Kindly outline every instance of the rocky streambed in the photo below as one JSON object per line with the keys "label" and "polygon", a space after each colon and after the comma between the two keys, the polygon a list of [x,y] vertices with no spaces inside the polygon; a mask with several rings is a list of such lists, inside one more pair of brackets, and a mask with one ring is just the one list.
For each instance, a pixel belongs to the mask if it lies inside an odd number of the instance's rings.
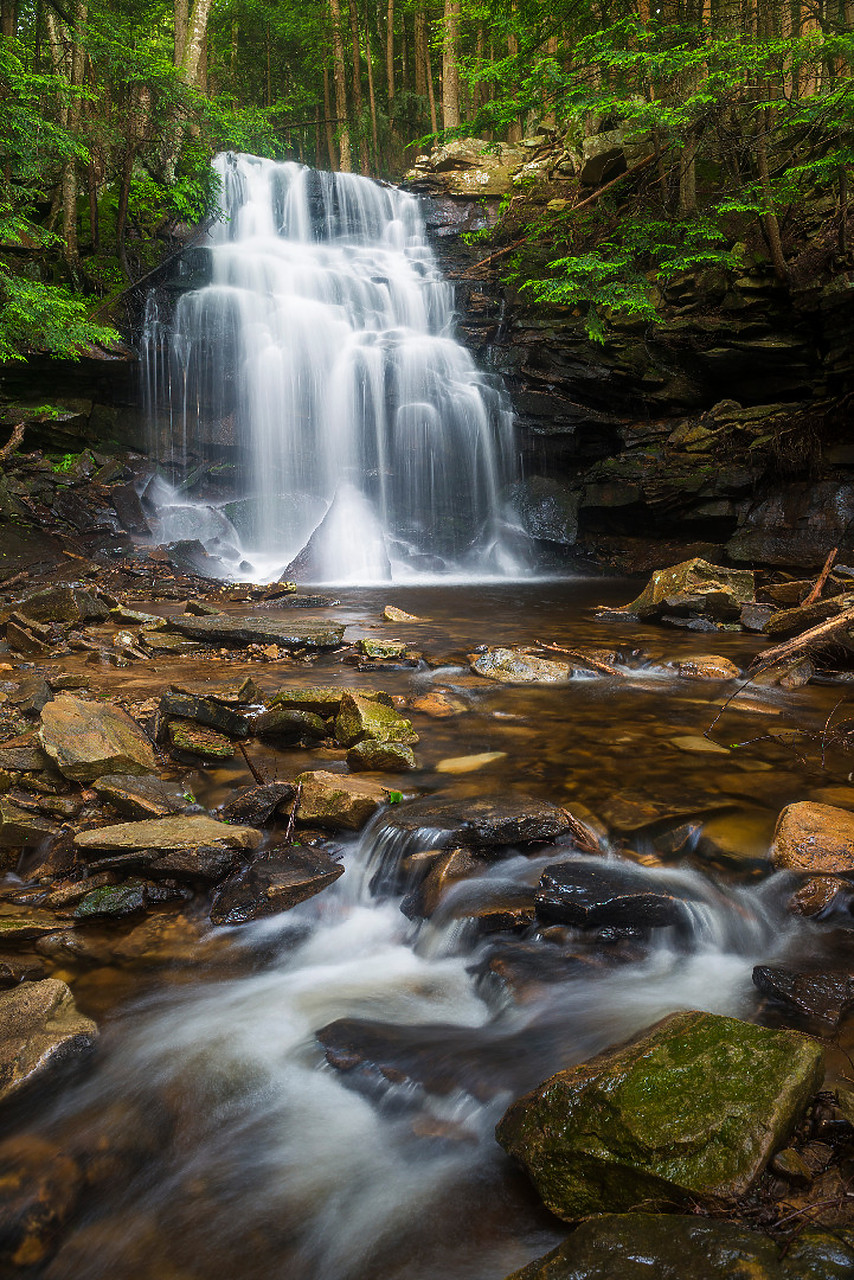
{"label": "rocky streambed", "polygon": [[285,585],[220,587],[159,560],[96,565],[77,552],[67,566],[6,587],[0,697],[0,1088],[6,1130],[0,1150],[0,1252],[9,1275],[25,1277],[264,1277],[504,1280],[640,1274],[639,1251],[664,1275],[844,1276],[854,1267],[850,1005],[854,1004],[854,797],[846,722],[847,672],[826,662],[762,679],[750,665],[770,638],[747,627],[757,606],[697,580],[638,596],[643,583],[561,582],[314,594]]}

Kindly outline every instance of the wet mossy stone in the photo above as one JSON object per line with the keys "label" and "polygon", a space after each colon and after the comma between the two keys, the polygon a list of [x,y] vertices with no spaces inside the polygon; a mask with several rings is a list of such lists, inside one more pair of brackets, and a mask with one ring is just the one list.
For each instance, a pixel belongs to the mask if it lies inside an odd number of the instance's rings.
{"label": "wet mossy stone", "polygon": [[294,709],[284,706],[272,706],[258,716],[253,725],[254,732],[260,737],[278,738],[295,741],[305,739],[318,741],[328,736],[329,732],[323,719],[318,715],[310,711]]}
{"label": "wet mossy stone", "polygon": [[238,738],[245,738],[249,731],[248,718],[214,698],[201,696],[171,687],[161,696],[160,711],[163,716],[175,717],[196,722],[214,729],[221,733]]}
{"label": "wet mossy stone", "polygon": [[301,773],[296,780],[301,789],[297,820],[302,824],[336,830],[359,831],[390,798],[390,789],[373,780],[322,770]]}
{"label": "wet mossy stone", "polygon": [[73,912],[74,918],[83,919],[94,917],[120,917],[145,910],[147,905],[146,882],[138,879],[132,879],[117,885],[107,885],[94,889],[84,896]]}
{"label": "wet mossy stone", "polygon": [[560,1246],[514,1273],[507,1280],[686,1280],[787,1280],[842,1280],[852,1274],[854,1250],[840,1232],[807,1231],[783,1254],[775,1241],[738,1223],[692,1216],[635,1213],[604,1215],[582,1223]]}
{"label": "wet mossy stone", "polygon": [[339,712],[335,722],[335,737],[342,745],[350,747],[365,739],[383,743],[396,742],[411,744],[418,742],[418,734],[414,732],[410,721],[399,715],[396,710],[375,699],[358,694],[347,693],[342,700]]}
{"label": "wet mossy stone", "polygon": [[248,868],[228,878],[217,891],[212,904],[211,919],[214,924],[239,924],[285,911],[314,896],[335,882],[344,872],[344,867],[321,850],[285,846],[256,861]]}
{"label": "wet mossy stone", "polygon": [[654,572],[641,594],[624,608],[624,612],[645,619],[659,617],[663,614],[680,613],[698,614],[716,621],[739,620],[742,607],[753,602],[756,596],[753,571],[732,569],[713,564],[701,558],[694,558]]}
{"label": "wet mossy stone", "polygon": [[406,644],[401,641],[391,641],[363,638],[357,642],[356,648],[364,656],[375,659],[392,659],[401,658],[406,655]]}
{"label": "wet mossy stone", "polygon": [[694,1011],[673,1014],[632,1042],[555,1075],[510,1106],[495,1131],[499,1142],[527,1171],[548,1209],[570,1222],[591,1214],[731,1201],[752,1189],[774,1152],[782,1145],[823,1080],[823,1054],[820,1045],[795,1031],[774,1031],[727,1017]]}
{"label": "wet mossy stone", "polygon": [[137,775],[157,772],[152,745],[139,726],[127,713],[111,705],[85,700],[66,693],[58,696],[44,707],[39,737],[42,747],[55,762],[63,776],[75,781],[90,782],[104,775],[117,773]]}
{"label": "wet mossy stone", "polygon": [[204,760],[212,760],[229,759],[236,754],[236,746],[232,739],[221,732],[188,719],[173,719],[168,721],[167,728],[170,742],[176,753],[199,757]]}
{"label": "wet mossy stone", "polygon": [[304,687],[284,688],[278,691],[269,701],[269,709],[276,708],[309,712],[322,717],[331,717],[337,714],[342,700],[349,691],[345,688],[336,686],[330,687],[318,686],[320,687]]}
{"label": "wet mossy stone", "polygon": [[352,771],[401,772],[417,769],[417,762],[411,747],[398,742],[385,743],[377,742],[372,739],[365,739],[354,746],[347,752],[347,765]]}

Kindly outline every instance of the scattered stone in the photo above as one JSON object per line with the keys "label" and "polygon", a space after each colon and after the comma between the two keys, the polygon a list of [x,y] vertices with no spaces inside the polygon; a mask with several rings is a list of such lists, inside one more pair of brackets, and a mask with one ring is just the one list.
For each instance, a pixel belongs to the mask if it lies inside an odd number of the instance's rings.
{"label": "scattered stone", "polygon": [[507,758],[507,752],[493,751],[459,757],[450,757],[440,760],[435,767],[437,772],[458,775],[479,771]]}
{"label": "scattered stone", "polygon": [[552,842],[572,828],[566,811],[546,801],[513,793],[505,795],[471,798],[428,796],[397,806],[386,817],[387,825],[397,831],[426,839],[425,847],[470,846],[476,848],[490,848],[538,842]]}
{"label": "scattered stone", "polygon": [[35,657],[48,656],[51,650],[50,639],[50,632],[46,629],[37,629],[33,623],[29,627],[24,621],[13,614],[6,623],[6,641],[9,648],[15,652],[27,657]]}
{"label": "scattered stone", "polygon": [[291,783],[279,782],[273,782],[252,787],[241,792],[221,809],[222,818],[229,823],[235,822],[242,823],[255,827],[263,825],[271,819],[275,813],[283,809],[293,798],[296,789]]}
{"label": "scattered stone", "polygon": [[823,1057],[820,1045],[794,1031],[773,1031],[733,1019],[703,1012],[683,1012],[665,1018],[637,1040],[553,1076],[508,1108],[496,1131],[500,1145],[523,1164],[549,1210],[567,1220],[654,1203],[663,1207],[733,1200],[751,1190],[776,1149],[780,1147],[823,1080]]}
{"label": "scattered stone", "polygon": [[774,866],[792,871],[831,874],[854,871],[854,813],[840,808],[809,802],[797,802],[786,807],[779,816],[770,851]]}
{"label": "scattered stone", "polygon": [[83,700],[70,694],[62,694],[44,707],[39,739],[47,753],[65,776],[75,781],[90,782],[106,774],[120,773],[137,775],[156,772],[152,746],[140,727],[123,710],[106,704]]}
{"label": "scattered stone", "polygon": [[294,741],[305,739],[309,741],[319,741],[329,736],[330,732],[322,718],[311,711],[292,709],[286,706],[274,705],[259,715],[253,723],[254,733],[263,738],[278,738]]}
{"label": "scattered stone", "polygon": [[23,678],[19,683],[17,689],[10,699],[15,706],[25,715],[32,716],[39,716],[44,707],[53,697],[53,691],[44,677],[37,673],[33,673]]}
{"label": "scattered stone", "polygon": [[210,917],[214,924],[239,924],[285,911],[314,896],[333,883],[344,873],[344,867],[321,850],[287,846],[278,849],[257,860],[247,869],[226,880],[214,896]]}
{"label": "scattered stone", "polygon": [[221,615],[221,611],[216,607],[201,600],[195,600],[191,599],[186,602],[185,613],[191,616],[204,617],[212,617]]}
{"label": "scattered stone", "polygon": [[184,654],[196,652],[202,648],[201,644],[164,631],[142,631],[139,638],[144,647],[155,653],[159,652]]}
{"label": "scattered stone", "polygon": [[89,677],[81,674],[61,672],[49,674],[48,683],[54,692],[71,691],[84,691],[89,689],[90,685]]}
{"label": "scattered stone", "polygon": [[385,772],[404,772],[418,768],[416,759],[411,747],[398,742],[378,742],[372,739],[365,739],[349,749],[346,759],[347,765],[354,772],[366,771]]}
{"label": "scattered stone", "polygon": [[359,831],[381,807],[389,801],[390,789],[371,780],[319,770],[300,774],[295,781],[302,786],[298,820],[302,824],[334,829]]}
{"label": "scattered stone", "polygon": [[478,655],[471,663],[471,669],[478,675],[501,683],[516,684],[540,683],[544,684],[565,683],[572,677],[573,668],[567,664],[541,658],[509,648],[495,648]]}
{"label": "scattered stone", "polygon": [[204,760],[214,760],[229,759],[235,755],[237,749],[233,740],[218,731],[201,725],[191,720],[175,720],[168,721],[167,730],[170,742],[177,753],[194,756]]}
{"label": "scattered stone", "polygon": [[248,616],[224,615],[202,618],[182,616],[170,619],[170,627],[193,640],[238,648],[246,647],[251,644],[268,644],[272,642],[286,650],[304,649],[320,650],[337,648],[343,641],[344,625],[307,619],[296,621],[292,618],[276,619],[259,614]]}
{"label": "scattered stone", "polygon": [[723,681],[737,679],[740,675],[739,669],[729,659],[716,655],[708,655],[689,658],[679,663],[678,671],[681,676],[691,678]]}
{"label": "scattered stone", "polygon": [[164,717],[174,717],[195,722],[214,729],[221,733],[237,738],[246,738],[249,733],[249,721],[245,715],[240,714],[216,698],[201,696],[177,689],[173,685],[161,696],[160,711]]}
{"label": "scattered stone", "polygon": [[827,1023],[834,1031],[854,1001],[854,974],[845,971],[801,972],[767,966],[756,966],[752,973],[753,983],[761,993],[805,1017]]}
{"label": "scattered stone", "polygon": [[401,609],[391,605],[388,605],[384,608],[383,615],[384,620],[392,622],[422,622],[424,619],[406,612]]}
{"label": "scattered stone", "polygon": [[0,1101],[6,1100],[54,1067],[80,1056],[91,1048],[97,1035],[96,1023],[80,1015],[68,986],[63,982],[52,978],[36,982],[27,982],[9,991],[0,993]]}
{"label": "scattered stone", "polygon": [[693,614],[718,622],[740,619],[742,607],[755,601],[754,575],[752,571],[730,569],[712,564],[701,558],[694,558],[655,572],[639,597],[623,608],[622,612],[636,616],[644,620],[658,618],[665,614]]}
{"label": "scattered stone", "polygon": [[643,929],[684,925],[688,917],[685,902],[674,894],[665,883],[632,865],[608,860],[596,865],[581,861],[553,864],[543,871],[536,896],[537,917],[545,920],[590,929],[628,926]]}
{"label": "scattered stone", "polygon": [[191,802],[187,795],[179,784],[165,781],[153,775],[132,776],[119,774],[111,774],[95,779],[91,786],[99,797],[110,804],[122,815],[132,819],[160,818],[183,812]]}
{"label": "scattered stone", "polygon": [[413,731],[411,722],[403,717],[395,710],[376,700],[357,694],[346,693],[342,699],[339,712],[335,722],[335,737],[342,745],[350,747],[366,738],[381,743],[396,742],[412,744],[419,742],[418,734]]}

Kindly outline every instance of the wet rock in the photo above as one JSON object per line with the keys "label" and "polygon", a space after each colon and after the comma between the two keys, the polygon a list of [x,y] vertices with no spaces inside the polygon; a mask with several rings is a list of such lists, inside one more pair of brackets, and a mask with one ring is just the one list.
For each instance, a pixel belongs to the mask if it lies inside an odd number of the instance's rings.
{"label": "wet rock", "polygon": [[579,493],[560,481],[542,476],[534,476],[518,482],[510,487],[508,495],[523,528],[530,538],[540,541],[547,541],[565,547],[575,545],[578,532]]}
{"label": "wet rock", "polygon": [[395,742],[410,744],[418,742],[418,734],[412,730],[411,722],[383,703],[360,695],[347,693],[342,700],[339,712],[335,722],[335,737],[342,745],[350,747],[366,738],[381,743]]}
{"label": "wet rock", "polygon": [[183,812],[191,802],[180,784],[165,781],[153,775],[134,776],[118,774],[109,774],[93,780],[92,787],[101,799],[105,800],[122,815],[132,819],[160,818]]}
{"label": "wet rock", "polygon": [[453,886],[483,872],[485,865],[483,859],[475,857],[469,850],[460,848],[439,855],[433,862],[423,882],[416,893],[410,896],[405,914],[412,918],[419,917],[430,918],[440,907],[443,900]]}
{"label": "wet rock", "polygon": [[66,693],[58,696],[44,707],[39,739],[44,749],[65,776],[75,781],[88,782],[108,774],[143,774],[156,772],[152,745],[135,721],[123,711],[111,705],[87,701]]}
{"label": "wet rock", "polygon": [[0,769],[29,773],[37,773],[45,771],[51,765],[51,761],[35,740],[28,734],[24,740],[18,740],[14,743],[8,742],[0,746]]}
{"label": "wet rock", "polygon": [[835,615],[843,608],[848,608],[854,602],[851,597],[842,596],[836,599],[820,600],[809,606],[800,606],[777,611],[768,618],[764,629],[767,634],[780,640],[800,633]]}
{"label": "wet rock", "polygon": [[407,648],[404,642],[398,641],[388,641],[365,638],[361,638],[356,645],[357,651],[367,657],[373,659],[397,659],[405,657],[407,653]]}
{"label": "wet rock", "polygon": [[0,800],[0,848],[33,847],[59,834],[59,828],[49,821],[23,809],[4,795]]}
{"label": "wet rock", "polygon": [[792,913],[809,917],[819,917],[830,909],[839,894],[851,894],[852,886],[850,881],[829,875],[827,876],[810,876],[797,888],[788,903],[788,908]]}
{"label": "wet rock", "polygon": [[372,739],[365,739],[349,749],[346,759],[348,767],[353,771],[402,772],[417,769],[417,761],[411,747],[398,742],[378,742]]}
{"label": "wet rock", "polygon": [[435,767],[437,772],[446,774],[459,775],[480,771],[507,758],[507,752],[495,751],[497,752],[485,752],[459,757],[446,757],[439,761]]}
{"label": "wet rock", "polygon": [[794,657],[789,661],[777,663],[767,668],[758,670],[751,678],[751,684],[761,687],[780,687],[791,690],[802,688],[814,678],[816,671],[812,660],[808,655]]}
{"label": "wet rock", "polygon": [[762,994],[809,1019],[813,1019],[826,1023],[835,1030],[854,1001],[854,974],[845,971],[801,972],[767,966],[755,966],[752,976],[753,983]]}
{"label": "wet rock", "polygon": [[255,827],[263,825],[271,819],[276,812],[286,807],[293,799],[295,788],[291,783],[279,782],[273,782],[253,787],[241,792],[221,808],[222,819],[230,823],[242,823]]}
{"label": "wet rock", "polygon": [[321,716],[309,711],[292,709],[286,706],[274,705],[259,715],[253,723],[253,730],[261,738],[277,738],[293,741],[305,740],[310,741],[319,741],[328,736],[330,732]]}
{"label": "wet rock", "polygon": [[823,1056],[819,1045],[794,1031],[772,1031],[733,1019],[701,1012],[684,1012],[665,1018],[637,1040],[553,1076],[507,1109],[495,1132],[501,1145],[524,1166],[549,1210],[569,1221],[594,1213],[620,1211],[644,1203],[672,1206],[733,1200],[752,1189],[776,1149],[781,1145],[823,1080]]}
{"label": "wet rock", "polygon": [[770,852],[775,866],[796,872],[841,873],[854,871],[854,813],[840,808],[809,802],[799,802],[787,806],[779,815]]}
{"label": "wet rock", "polygon": [[361,829],[380,808],[389,801],[389,788],[371,780],[321,770],[299,774],[295,782],[302,786],[298,818],[299,823],[325,828],[356,831]]}
{"label": "wet rock", "polygon": [[572,828],[566,811],[546,801],[522,795],[508,794],[473,798],[448,798],[430,796],[396,806],[385,818],[387,826],[396,831],[416,836],[423,832],[428,834],[431,846],[465,845],[475,848],[487,848],[553,841]]}
{"label": "wet rock", "polygon": [[69,928],[69,924],[47,911],[17,907],[12,913],[0,915],[0,944],[3,948],[16,946],[32,942],[58,930]]}
{"label": "wet rock", "polygon": [[410,705],[413,710],[437,719],[450,718],[467,710],[466,705],[459,699],[442,691],[436,690],[414,699]]}
{"label": "wet rock", "polygon": [[583,928],[628,927],[644,929],[684,925],[688,919],[685,903],[657,879],[634,866],[608,861],[595,866],[582,862],[568,862],[551,865],[543,871],[536,897],[536,912],[540,919]]}
{"label": "wet rock", "polygon": [[245,738],[249,732],[249,722],[246,716],[239,713],[216,698],[196,695],[171,687],[161,697],[160,712],[163,717],[175,717],[196,722],[214,729],[223,734],[238,738]]}
{"label": "wet rock", "polygon": [[679,663],[678,668],[679,674],[684,677],[719,681],[737,679],[740,675],[739,668],[727,658],[716,655],[704,655],[685,659]]}
{"label": "wet rock", "polygon": [[211,912],[212,923],[234,925],[286,911],[319,893],[337,880],[344,872],[344,867],[320,850],[297,847],[283,847],[254,862],[249,868],[224,882],[214,897]]}
{"label": "wet rock", "polygon": [[469,920],[477,923],[482,932],[488,933],[528,929],[535,921],[535,894],[530,886],[494,883],[487,879],[476,878],[459,884],[445,898],[434,915],[443,922],[450,920]]}
{"label": "wet rock", "polygon": [[237,748],[233,740],[221,733],[191,720],[172,719],[168,721],[166,726],[169,739],[176,754],[193,756],[203,760],[217,760],[228,759],[234,756]]}
{"label": "wet rock", "polygon": [[560,1246],[509,1276],[506,1280],[616,1280],[686,1280],[688,1276],[701,1280],[736,1280],[736,1276],[752,1280],[801,1280],[803,1272],[790,1270],[779,1261],[779,1249],[775,1241],[737,1223],[688,1215],[631,1213],[603,1215],[580,1224]]}
{"label": "wet rock", "polygon": [[248,826],[231,825],[202,815],[186,815],[139,821],[102,827],[78,833],[74,838],[74,845],[84,852],[125,852],[147,850],[171,851],[181,849],[192,849],[207,845],[217,844],[245,851],[256,849],[262,841],[261,833]]}
{"label": "wet rock", "polygon": [[662,614],[694,614],[717,622],[739,619],[742,607],[754,601],[754,574],[747,570],[735,570],[712,564],[701,558],[695,558],[655,572],[641,594],[624,608],[624,612],[645,619],[660,618]]}
{"label": "wet rock", "polygon": [[177,617],[170,620],[170,627],[191,639],[205,643],[239,648],[258,643],[265,644],[273,643],[286,650],[306,649],[320,650],[337,648],[343,640],[344,626],[324,621],[307,619],[275,619],[259,613],[251,616],[221,615],[214,617]]}
{"label": "wet rock", "polygon": [[168,654],[187,654],[196,652],[203,647],[198,643],[174,634],[162,631],[142,631],[139,637],[141,643],[146,650],[151,650],[154,654],[161,652]]}
{"label": "wet rock", "polygon": [[39,981],[46,976],[44,963],[39,958],[25,955],[20,956],[13,953],[0,951],[0,989],[5,990],[16,986],[25,981]]}
{"label": "wet rock", "polygon": [[56,622],[74,624],[91,621],[102,621],[109,617],[109,607],[91,591],[66,585],[55,585],[33,593],[17,604],[16,612],[29,621],[43,624]]}
{"label": "wet rock", "polygon": [[831,547],[838,546],[845,554],[851,547],[851,530],[854,519],[854,484],[828,480],[817,483],[801,482],[776,487],[771,496],[752,505],[744,516],[740,526],[727,545],[727,555],[736,562],[761,563],[784,566],[821,567]]}
{"label": "wet rock", "polygon": [[17,1270],[31,1268],[45,1261],[53,1250],[57,1236],[77,1203],[83,1180],[80,1169],[61,1146],[37,1137],[23,1135],[6,1139],[0,1146],[0,1264]]}
{"label": "wet rock", "polygon": [[398,607],[391,605],[386,605],[383,611],[383,616],[384,620],[392,622],[422,622],[424,619],[406,612]]}
{"label": "wet rock", "polygon": [[[150,903],[148,892],[150,886],[142,879],[129,879],[120,884],[108,885],[93,889],[83,897],[73,911],[74,919],[88,919],[102,917],[118,918],[146,910]],[[159,894],[155,891],[154,900],[158,900]]]}
{"label": "wet rock", "polygon": [[[352,691],[341,687],[298,687],[280,689],[269,701],[269,708],[280,708],[284,710],[295,710],[309,712],[323,718],[328,718],[337,715],[343,698]],[[370,695],[381,697],[385,695]]]}
{"label": "wet rock", "polygon": [[50,655],[51,650],[51,639],[49,630],[45,628],[39,628],[34,624],[27,625],[25,620],[13,614],[6,623],[6,641],[11,650],[26,657],[37,657]]}
{"label": "wet rock", "polygon": [[67,984],[55,979],[46,979],[39,982],[25,983],[9,991],[0,993],[0,1100],[6,1100],[56,1066],[80,1056],[91,1048],[97,1035],[96,1023],[80,1015]]}
{"label": "wet rock", "polygon": [[24,677],[19,683],[17,689],[10,699],[24,715],[33,716],[39,716],[44,707],[54,696],[52,689],[44,677],[36,673]]}
{"label": "wet rock", "polygon": [[569,665],[541,658],[510,648],[495,648],[477,656],[470,664],[473,672],[488,679],[503,683],[514,684],[540,683],[544,684],[563,683],[571,678],[574,670]]}
{"label": "wet rock", "polygon": [[127,532],[142,537],[150,537],[151,530],[135,487],[131,484],[113,485],[109,491],[110,499],[120,523]]}

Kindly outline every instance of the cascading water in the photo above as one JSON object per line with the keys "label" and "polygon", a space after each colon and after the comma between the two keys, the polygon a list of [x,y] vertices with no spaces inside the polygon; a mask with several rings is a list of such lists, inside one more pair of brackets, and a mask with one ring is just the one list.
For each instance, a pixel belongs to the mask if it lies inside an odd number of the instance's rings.
{"label": "cascading water", "polygon": [[[303,581],[343,583],[409,579],[437,573],[466,577],[518,575],[520,568],[502,519],[502,492],[511,477],[512,415],[505,397],[453,336],[453,289],[438,273],[416,197],[356,175],[323,173],[301,166],[228,153],[213,162],[221,180],[224,219],[210,231],[210,283],[180,297],[168,334],[150,305],[143,356],[149,403],[167,408],[168,440],[158,428],[161,454],[236,449],[242,492],[220,513],[234,526],[235,558],[250,562],[254,577],[270,577],[292,567]],[[174,519],[187,523],[187,501],[161,499],[164,537],[169,538]]]}

